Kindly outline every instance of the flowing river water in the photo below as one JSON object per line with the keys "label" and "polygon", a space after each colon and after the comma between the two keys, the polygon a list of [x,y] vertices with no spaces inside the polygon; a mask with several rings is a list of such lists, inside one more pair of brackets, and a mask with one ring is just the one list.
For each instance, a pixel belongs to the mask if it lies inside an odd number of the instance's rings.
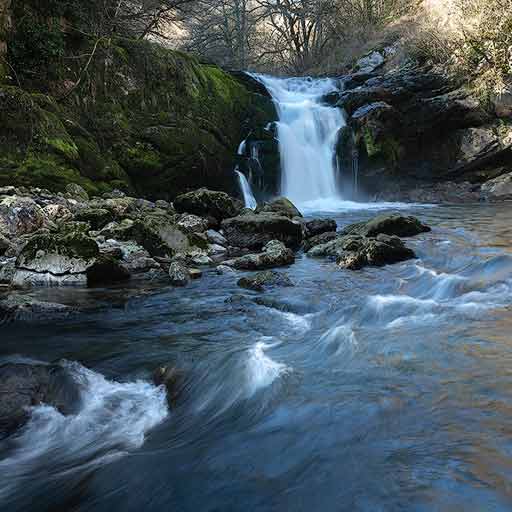
{"label": "flowing river water", "polygon": [[[37,325],[9,324],[1,326],[1,362],[24,359],[50,361],[65,359],[82,392],[82,403],[77,414],[65,417],[49,407],[36,407],[28,424],[16,435],[0,443],[0,509],[12,511],[248,511],[509,510],[512,506],[512,270],[510,204],[424,207],[403,207],[432,226],[434,231],[409,241],[419,259],[383,268],[354,272],[337,269],[334,263],[298,255],[297,264],[287,269],[296,287],[277,288],[261,294],[240,289],[236,283],[241,274],[218,276],[213,270],[185,289],[78,290],[52,289],[33,292],[39,297],[91,305],[89,312],[70,320]],[[168,409],[163,390],[150,385],[150,373],[161,363],[174,363],[184,375],[177,404]],[[376,214],[363,206],[333,213],[341,226]]]}

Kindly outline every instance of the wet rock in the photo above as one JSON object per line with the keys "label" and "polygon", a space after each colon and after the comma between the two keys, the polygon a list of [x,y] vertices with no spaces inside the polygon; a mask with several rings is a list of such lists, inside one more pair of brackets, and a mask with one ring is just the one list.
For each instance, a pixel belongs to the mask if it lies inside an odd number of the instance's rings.
{"label": "wet rock", "polygon": [[264,291],[266,287],[280,286],[281,287],[290,287],[294,285],[288,275],[289,274],[273,271],[265,271],[249,277],[243,277],[238,281],[238,285],[243,288],[258,291]]}
{"label": "wet rock", "polygon": [[187,285],[190,280],[190,276],[188,268],[184,264],[180,262],[175,261],[170,264],[169,270],[169,274],[170,280],[172,285],[178,287],[183,287]]}
{"label": "wet rock", "polygon": [[250,249],[259,249],[272,240],[279,240],[289,247],[298,247],[302,239],[302,228],[300,224],[293,221],[287,217],[270,213],[266,213],[256,214],[252,213],[246,215],[240,216],[223,221],[222,228],[225,236],[231,246],[236,247]]}
{"label": "wet rock", "polygon": [[512,198],[512,173],[508,173],[488,181],[483,184],[481,188],[481,193],[484,198],[488,200],[501,200],[508,199]]}
{"label": "wet rock", "polygon": [[265,246],[262,253],[256,254],[250,254],[230,260],[224,262],[224,265],[240,270],[261,270],[278,267],[287,266],[295,262],[295,257],[293,251],[287,248],[281,241],[273,240]]}
{"label": "wet rock", "polygon": [[40,301],[28,296],[11,295],[5,299],[0,300],[0,320],[3,322],[37,322],[61,319],[69,317],[74,311],[71,307],[62,304],[42,301]]}
{"label": "wet rock", "polygon": [[292,219],[296,217],[302,218],[301,213],[290,200],[284,197],[280,197],[262,205],[257,207],[255,213],[272,213]]}
{"label": "wet rock", "polygon": [[30,414],[30,407],[46,404],[54,407],[63,414],[73,414],[78,410],[81,400],[78,386],[66,370],[59,365],[35,365],[10,363],[0,366],[0,437],[11,434],[28,421]]}
{"label": "wet rock", "polygon": [[92,230],[99,230],[106,226],[114,220],[114,216],[111,211],[103,208],[86,208],[77,213],[75,220],[89,223]]}
{"label": "wet rock", "polygon": [[216,272],[218,275],[233,274],[235,273],[235,270],[232,268],[226,265],[220,265],[216,267]]}
{"label": "wet rock", "polygon": [[189,269],[189,275],[192,280],[196,280],[202,278],[203,274],[203,273],[201,270],[196,268],[191,268],[193,269]]}
{"label": "wet rock", "polygon": [[15,236],[19,236],[32,233],[43,227],[45,223],[45,216],[41,207],[32,199],[28,197],[8,196],[0,201],[0,231]]}
{"label": "wet rock", "polygon": [[376,238],[362,238],[357,241],[353,238],[351,247],[348,247],[338,256],[337,263],[340,267],[352,270],[358,270],[368,266],[382,266],[416,258],[414,251],[406,246],[399,237],[379,234]]}
{"label": "wet rock", "polygon": [[322,233],[318,235],[311,237],[304,241],[303,246],[304,250],[306,253],[313,248],[317,246],[323,245],[334,240],[338,236],[337,232],[332,231],[330,232]]}
{"label": "wet rock", "polygon": [[24,247],[16,261],[16,272],[13,279],[14,284],[21,286],[28,285],[79,284],[87,284],[87,272],[95,263],[99,255],[99,248],[96,242],[83,232],[70,230],[69,232],[49,233],[43,233],[33,236]]}
{"label": "wet rock", "polygon": [[354,234],[366,237],[374,237],[380,234],[393,235],[400,237],[411,237],[423,233],[431,231],[431,228],[425,225],[415,217],[409,216],[405,216],[396,214],[382,214],[368,221],[350,225],[342,230],[341,235],[345,235]]}
{"label": "wet rock", "polygon": [[239,214],[243,206],[241,202],[233,198],[224,192],[214,191],[203,188],[178,196],[173,203],[174,207],[178,213],[187,213],[196,215],[200,217],[212,217],[218,222],[231,217],[234,217]]}
{"label": "wet rock", "polygon": [[166,390],[168,402],[169,406],[175,406],[180,394],[180,388],[184,380],[184,372],[173,366],[161,366],[154,371],[153,376],[153,383],[157,386],[164,386]]}
{"label": "wet rock", "polygon": [[303,224],[304,238],[312,238],[322,234],[332,232],[336,232],[337,228],[337,222],[333,219],[314,219],[307,222]]}
{"label": "wet rock", "polygon": [[76,200],[84,202],[89,200],[89,196],[87,192],[80,185],[71,183],[73,184],[68,184],[66,187],[66,192],[68,196]]}

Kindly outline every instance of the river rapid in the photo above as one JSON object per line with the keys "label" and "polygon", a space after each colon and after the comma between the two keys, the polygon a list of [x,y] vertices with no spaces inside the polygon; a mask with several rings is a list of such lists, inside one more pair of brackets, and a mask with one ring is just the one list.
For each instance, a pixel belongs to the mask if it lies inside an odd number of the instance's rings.
{"label": "river rapid", "polygon": [[[420,259],[396,265],[357,272],[339,270],[334,263],[298,255],[297,263],[287,270],[296,287],[277,288],[261,294],[236,287],[240,274],[217,275],[213,270],[186,289],[77,290],[51,289],[34,292],[40,297],[90,305],[90,312],[70,320],[48,324],[6,324],[1,328],[1,362],[19,360],[55,361],[63,358],[80,386],[83,401],[77,414],[65,417],[50,407],[36,407],[27,426],[0,444],[0,509],[12,511],[241,511],[511,510],[512,504],[512,315],[512,262],[510,204],[402,208],[434,227],[432,232],[408,241]],[[151,385],[150,372],[163,363],[175,364],[184,374],[177,403],[168,409],[163,389]],[[347,204],[334,215],[340,226],[371,217],[376,211]]]}

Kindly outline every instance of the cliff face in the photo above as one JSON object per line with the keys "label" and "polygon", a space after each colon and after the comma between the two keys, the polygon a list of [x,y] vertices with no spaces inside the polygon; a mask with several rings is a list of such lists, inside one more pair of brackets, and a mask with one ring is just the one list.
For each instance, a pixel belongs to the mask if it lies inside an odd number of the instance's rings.
{"label": "cliff face", "polygon": [[[503,107],[506,97],[494,98],[483,97],[471,82],[449,76],[441,70],[428,65],[419,65],[409,61],[394,63],[393,58],[396,52],[390,48],[380,51],[375,51],[363,61],[371,61],[375,64],[344,78],[346,88],[335,101],[347,113],[348,129],[340,141],[340,155],[344,158],[355,153],[359,155],[360,180],[367,192],[373,195],[394,184],[406,187],[448,181],[468,181],[476,184],[512,171],[512,114]],[[345,162],[345,167],[350,169],[350,162]]]}
{"label": "cliff face", "polygon": [[[172,198],[183,191],[203,186],[234,192],[237,186],[233,171],[237,146],[250,132],[252,125],[263,125],[276,118],[272,102],[255,88],[214,66],[200,63],[193,57],[146,42],[109,38],[95,39],[66,32],[66,18],[45,16],[20,2],[13,15],[12,28],[0,44],[0,50],[7,50],[11,67],[0,78],[0,185],[37,186],[61,191],[70,182],[79,183],[92,193],[118,188],[153,198]],[[4,20],[8,2],[0,3],[0,16],[3,8]]]}

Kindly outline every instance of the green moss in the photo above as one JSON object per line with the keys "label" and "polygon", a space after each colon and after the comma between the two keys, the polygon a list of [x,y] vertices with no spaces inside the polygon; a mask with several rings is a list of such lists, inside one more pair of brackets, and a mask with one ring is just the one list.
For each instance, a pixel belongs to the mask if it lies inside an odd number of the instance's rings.
{"label": "green moss", "polygon": [[52,139],[46,139],[46,143],[51,147],[71,161],[77,160],[79,157],[79,152],[78,148],[75,143],[71,141],[58,138]]}
{"label": "green moss", "polygon": [[399,142],[392,137],[385,137],[382,141],[376,142],[370,130],[364,128],[362,136],[367,154],[370,159],[374,159],[379,157],[383,157],[385,161],[393,167],[395,167],[398,163],[402,152],[402,148]]}

